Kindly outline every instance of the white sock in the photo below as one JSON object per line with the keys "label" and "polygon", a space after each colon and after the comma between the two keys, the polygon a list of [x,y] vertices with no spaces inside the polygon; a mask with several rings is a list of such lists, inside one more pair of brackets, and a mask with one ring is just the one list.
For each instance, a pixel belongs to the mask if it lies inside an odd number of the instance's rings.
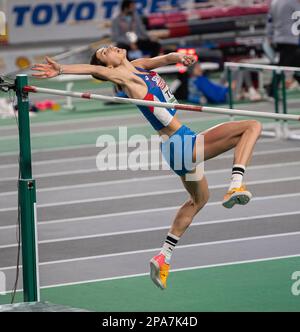
{"label": "white sock", "polygon": [[175,247],[180,238],[170,233],[168,233],[168,234],[162,248],[160,253],[164,255],[165,257],[165,262],[168,264],[170,264],[172,254]]}
{"label": "white sock", "polygon": [[243,165],[238,164],[234,164],[232,170],[232,174],[231,181],[229,189],[230,190],[234,188],[240,188],[242,184],[245,171],[245,166]]}

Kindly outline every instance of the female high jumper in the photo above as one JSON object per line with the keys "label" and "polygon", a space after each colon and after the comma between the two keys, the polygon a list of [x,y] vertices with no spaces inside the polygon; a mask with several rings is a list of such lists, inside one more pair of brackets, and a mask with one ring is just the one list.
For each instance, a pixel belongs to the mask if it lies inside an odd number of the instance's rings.
{"label": "female high jumper", "polygon": [[[190,197],[178,210],[165,241],[159,254],[150,260],[150,275],[153,282],[161,289],[165,289],[170,267],[172,253],[179,240],[191,223],[196,214],[208,203],[209,195],[208,185],[205,176],[200,179],[191,181],[186,175],[196,173],[196,168],[192,169],[186,168],[184,161],[179,168],[177,162],[175,167],[176,156],[180,155],[179,159],[183,161],[187,156],[194,161],[199,159],[199,153],[201,153],[204,161],[211,159],[235,147],[231,183],[222,203],[225,208],[232,208],[235,204],[244,205],[248,203],[252,196],[243,183],[243,178],[246,167],[250,162],[255,144],[260,135],[262,127],[260,123],[255,120],[234,121],[223,123],[206,130],[198,135],[179,121],[176,115],[176,110],[172,109],[144,106],[137,106],[160,136],[168,138],[161,143],[161,149],[164,157],[174,171],[180,178]],[[36,64],[32,69],[38,72],[32,75],[39,78],[51,78],[61,74],[89,74],[97,79],[110,81],[118,86],[131,98],[145,100],[176,103],[177,102],[166,83],[153,69],[170,64],[181,63],[186,66],[192,65],[195,61],[195,57],[178,53],[172,53],[152,58],[142,58],[129,62],[126,55],[126,50],[110,46],[98,49],[91,58],[90,64],[61,65],[50,58],[46,57],[47,64]],[[175,137],[182,144],[174,144],[173,148],[167,148]],[[204,145],[204,151],[200,147]]]}

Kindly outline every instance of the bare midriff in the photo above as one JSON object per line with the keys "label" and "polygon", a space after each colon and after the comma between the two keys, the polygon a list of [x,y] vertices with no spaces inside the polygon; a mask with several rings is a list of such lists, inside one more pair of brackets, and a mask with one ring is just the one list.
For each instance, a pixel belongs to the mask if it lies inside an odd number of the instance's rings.
{"label": "bare midriff", "polygon": [[158,132],[160,136],[167,135],[169,138],[173,134],[182,126],[181,122],[177,119],[176,115],[175,115],[169,125],[158,131]]}

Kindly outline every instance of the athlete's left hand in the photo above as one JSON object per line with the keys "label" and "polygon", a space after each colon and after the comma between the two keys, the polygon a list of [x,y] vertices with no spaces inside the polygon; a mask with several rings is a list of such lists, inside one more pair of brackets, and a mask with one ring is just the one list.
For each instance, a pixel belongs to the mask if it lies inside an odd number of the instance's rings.
{"label": "athlete's left hand", "polygon": [[181,63],[185,66],[189,66],[193,65],[196,61],[196,57],[193,55],[181,55]]}

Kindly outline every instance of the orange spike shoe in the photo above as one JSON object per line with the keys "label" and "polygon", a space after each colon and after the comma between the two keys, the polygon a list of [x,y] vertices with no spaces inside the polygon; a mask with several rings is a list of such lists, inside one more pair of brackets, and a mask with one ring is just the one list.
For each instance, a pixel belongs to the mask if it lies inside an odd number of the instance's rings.
{"label": "orange spike shoe", "polygon": [[150,276],[155,285],[159,287],[161,290],[166,289],[166,284],[169,273],[170,265],[165,262],[165,257],[163,254],[159,254],[151,259],[150,262]]}
{"label": "orange spike shoe", "polygon": [[239,188],[234,188],[228,191],[224,197],[222,204],[225,208],[232,208],[235,204],[242,205],[246,205],[251,200],[252,196],[252,194],[247,190],[245,185],[243,185]]}

